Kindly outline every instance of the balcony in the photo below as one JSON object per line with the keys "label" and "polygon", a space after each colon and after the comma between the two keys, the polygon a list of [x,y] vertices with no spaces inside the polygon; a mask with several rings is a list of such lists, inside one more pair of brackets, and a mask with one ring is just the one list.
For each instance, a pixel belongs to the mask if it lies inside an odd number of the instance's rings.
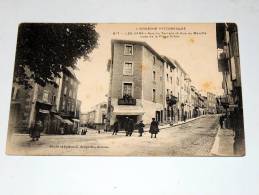
{"label": "balcony", "polygon": [[128,98],[124,98],[118,99],[118,105],[131,105],[132,106],[136,105],[136,99],[130,97]]}
{"label": "balcony", "polygon": [[166,97],[166,101],[168,105],[168,106],[172,106],[176,104],[177,102],[177,97],[176,97],[172,95],[167,95]]}
{"label": "balcony", "polygon": [[224,72],[228,71],[228,54],[225,52],[223,52],[219,54],[218,61],[218,66],[219,72]]}

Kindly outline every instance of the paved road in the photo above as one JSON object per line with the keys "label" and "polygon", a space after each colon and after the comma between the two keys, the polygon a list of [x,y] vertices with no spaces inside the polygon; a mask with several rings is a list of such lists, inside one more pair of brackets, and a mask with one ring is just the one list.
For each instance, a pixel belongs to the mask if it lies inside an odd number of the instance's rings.
{"label": "paved road", "polygon": [[149,133],[145,132],[143,137],[138,137],[138,133],[134,133],[131,137],[126,137],[124,133],[120,133],[113,137],[110,132],[98,134],[96,131],[90,131],[90,129],[86,135],[42,135],[39,142],[32,142],[28,136],[26,135],[15,134],[12,138],[12,143],[14,143],[13,150],[9,150],[9,153],[18,153],[32,155],[99,155],[104,156],[108,155],[117,156],[191,156],[211,156],[210,151],[214,142],[218,126],[218,118],[215,114],[214,116],[208,116],[177,126],[161,130],[156,139],[155,138],[151,139]]}

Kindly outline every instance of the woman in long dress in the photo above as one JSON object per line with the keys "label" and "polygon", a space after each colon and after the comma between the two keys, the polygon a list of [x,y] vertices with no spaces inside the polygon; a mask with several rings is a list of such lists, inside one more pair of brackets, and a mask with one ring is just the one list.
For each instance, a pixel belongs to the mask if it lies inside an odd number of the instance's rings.
{"label": "woman in long dress", "polygon": [[35,124],[34,128],[32,130],[31,135],[32,141],[38,141],[40,137],[40,134],[42,130],[43,126],[42,121],[38,120]]}
{"label": "woman in long dress", "polygon": [[154,137],[155,139],[158,132],[159,132],[158,123],[159,122],[155,121],[155,118],[152,118],[152,122],[151,123],[149,132],[151,133],[151,138],[153,138],[153,133],[155,136]]}

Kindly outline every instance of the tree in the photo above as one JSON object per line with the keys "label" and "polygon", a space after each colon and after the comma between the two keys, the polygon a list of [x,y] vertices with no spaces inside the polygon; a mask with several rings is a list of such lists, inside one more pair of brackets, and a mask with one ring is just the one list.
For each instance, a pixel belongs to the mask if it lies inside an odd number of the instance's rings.
{"label": "tree", "polygon": [[14,81],[22,85],[26,88],[31,88],[30,81],[32,80],[42,86],[44,86],[49,83],[57,86],[54,79],[61,76],[60,72],[63,72],[66,67],[70,67],[75,68],[76,61],[83,56],[87,60],[89,54],[97,46],[98,34],[95,30],[95,24],[77,24],[65,23],[61,24],[49,23],[22,23],[19,27],[18,32],[14,76]]}

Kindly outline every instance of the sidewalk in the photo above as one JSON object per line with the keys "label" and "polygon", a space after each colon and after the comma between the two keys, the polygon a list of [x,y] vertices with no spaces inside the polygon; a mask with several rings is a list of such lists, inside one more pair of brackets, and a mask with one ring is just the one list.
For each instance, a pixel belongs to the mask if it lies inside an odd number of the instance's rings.
{"label": "sidewalk", "polygon": [[[178,121],[178,122],[173,124],[169,124],[159,125],[159,130],[164,129],[170,128],[176,126],[177,126],[188,123],[189,122],[202,118],[207,116],[209,115],[201,115],[201,116],[194,118],[188,119],[184,122],[185,121]],[[149,128],[150,128],[149,126],[144,128],[144,132],[149,132]],[[137,128],[136,130],[135,128],[134,132],[138,132]],[[124,131],[119,131],[119,133],[124,133]]]}
{"label": "sidewalk", "polygon": [[222,129],[219,127],[216,137],[215,141],[211,150],[211,154],[217,156],[234,156],[234,133],[232,129]]}
{"label": "sidewalk", "polygon": [[[193,121],[197,119],[199,119],[208,115],[201,115],[201,116],[194,118],[188,119],[184,122],[185,121],[178,121],[177,123],[171,124],[159,125],[159,129],[162,130],[160,129],[164,129],[180,125],[185,124],[189,122]],[[147,132],[149,131],[149,127],[145,128],[144,127],[144,131]]]}

